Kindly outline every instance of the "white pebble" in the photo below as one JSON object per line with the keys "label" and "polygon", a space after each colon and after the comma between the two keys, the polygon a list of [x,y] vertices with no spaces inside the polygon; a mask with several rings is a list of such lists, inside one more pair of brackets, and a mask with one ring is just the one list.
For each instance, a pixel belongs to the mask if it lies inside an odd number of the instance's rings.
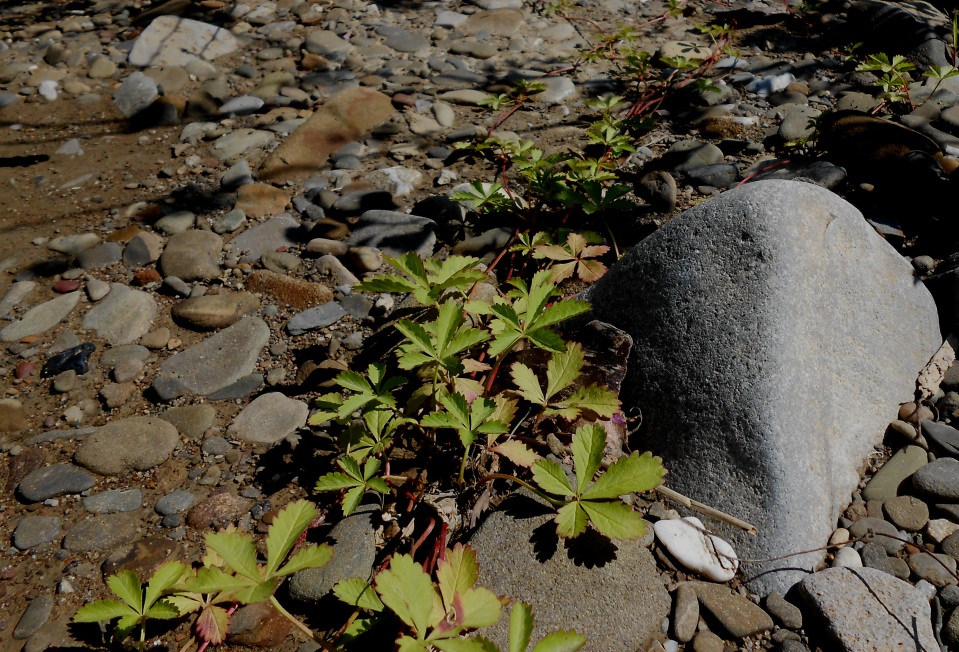
{"label": "white pebble", "polygon": [[921,579],[913,586],[925,596],[927,600],[931,600],[937,595],[937,590],[935,586],[923,579]]}
{"label": "white pebble", "polygon": [[49,101],[57,100],[58,95],[57,88],[59,82],[51,80],[47,80],[40,83],[38,91],[40,95]]}
{"label": "white pebble", "polygon": [[735,552],[729,543],[718,537],[708,533],[700,520],[694,516],[680,519],[659,520],[653,526],[656,537],[660,542],[682,565],[703,575],[714,581],[723,582],[731,580],[735,575],[739,563]]}
{"label": "white pebble", "polygon": [[863,562],[858,552],[851,548],[840,548],[835,554],[832,566],[834,567],[857,568],[863,567]]}
{"label": "white pebble", "polygon": [[850,533],[848,529],[844,528],[837,528],[832,534],[829,539],[829,545],[835,546],[842,545],[849,542],[850,538]]}
{"label": "white pebble", "polygon": [[931,519],[926,526],[926,534],[936,543],[940,543],[946,538],[959,529],[959,525],[947,519]]}

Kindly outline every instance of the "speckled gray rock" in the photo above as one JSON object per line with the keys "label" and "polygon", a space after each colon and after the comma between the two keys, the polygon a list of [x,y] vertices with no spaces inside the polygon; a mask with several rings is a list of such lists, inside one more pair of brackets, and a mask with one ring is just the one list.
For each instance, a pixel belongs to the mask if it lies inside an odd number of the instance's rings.
{"label": "speckled gray rock", "polygon": [[132,118],[148,108],[159,96],[157,81],[138,71],[136,71],[127,76],[113,97],[116,107],[125,118]]}
{"label": "speckled gray rock", "polygon": [[155,18],[137,39],[129,55],[129,63],[134,66],[142,67],[157,66],[186,66],[196,61],[210,61],[233,51],[240,45],[240,41],[228,29],[174,15],[165,15]]}
{"label": "speckled gray rock", "polygon": [[160,366],[160,373],[152,386],[164,400],[187,394],[206,395],[212,394],[248,375],[254,370],[259,354],[269,341],[270,329],[263,320],[256,317],[245,317],[235,324],[209,337],[201,342],[166,360]]}
{"label": "speckled gray rock", "polygon": [[174,426],[167,421],[154,417],[130,417],[110,422],[99,428],[80,443],[74,455],[74,459],[77,464],[101,475],[119,475],[154,468],[168,459],[179,442],[179,436]]}
{"label": "speckled gray rock", "polygon": [[121,513],[116,513],[88,517],[73,527],[65,536],[63,542],[63,547],[70,552],[89,552],[109,550],[137,539],[140,520],[131,514]]}
{"label": "speckled gray rock", "polygon": [[309,602],[315,602],[325,597],[336,582],[352,577],[368,577],[375,561],[376,551],[376,540],[370,508],[362,506],[358,512],[338,522],[330,532],[334,553],[330,562],[322,568],[304,570],[294,574],[289,581],[289,593],[294,599]]}
{"label": "speckled gray rock", "polygon": [[29,515],[21,519],[13,533],[12,544],[19,550],[26,550],[48,542],[53,541],[59,537],[61,532],[62,519],[58,516],[47,516]]}
{"label": "speckled gray rock", "polygon": [[236,416],[228,431],[230,435],[245,441],[256,443],[276,443],[305,425],[309,412],[309,407],[304,402],[289,398],[278,392],[270,392],[257,397]]}
{"label": "speckled gray rock", "polygon": [[922,493],[942,502],[959,502],[959,460],[949,457],[943,457],[935,460],[924,466],[912,475],[912,486]]}
{"label": "speckled gray rock", "polygon": [[141,507],[143,500],[143,491],[138,487],[127,489],[115,489],[101,492],[83,498],[82,503],[85,510],[90,513],[99,514],[120,513],[134,511]]}
{"label": "speckled gray rock", "polygon": [[[833,530],[840,511],[859,482],[858,468],[880,440],[900,401],[914,392],[915,376],[941,343],[935,304],[906,261],[867,225],[856,208],[816,185],[790,181],[764,181],[732,190],[688,211],[635,247],[585,294],[593,305],[591,316],[623,329],[635,339],[628,375],[621,392],[624,407],[638,406],[643,415],[643,444],[664,459],[672,488],[757,525],[760,535],[753,537],[720,524],[707,524],[729,540],[742,558],[768,558],[821,546]],[[785,591],[805,575],[797,571],[766,572],[779,567],[814,567],[824,556],[819,552],[744,568],[754,592]],[[841,397],[835,393],[837,385],[846,388]]]}
{"label": "speckled gray rock", "polygon": [[36,470],[30,473],[19,483],[18,488],[20,495],[29,502],[39,502],[61,495],[79,493],[93,487],[96,482],[96,478],[90,474],[69,464],[53,464]]}
{"label": "speckled gray rock", "polygon": [[13,639],[20,640],[29,638],[39,631],[48,621],[55,603],[53,596],[47,592],[38,596],[32,600],[22,615],[13,631]]}
{"label": "speckled gray rock", "polygon": [[911,652],[921,649],[929,651],[939,650],[932,629],[929,601],[916,588],[881,571],[869,568],[833,568],[809,575],[799,585],[800,594],[838,645],[834,649],[844,652],[873,652],[877,650]]}
{"label": "speckled gray rock", "polygon": [[190,229],[179,233],[170,238],[159,260],[159,264],[164,276],[174,276],[185,281],[209,279],[218,276],[220,272],[218,260],[222,245],[222,239],[217,234],[207,231]]}
{"label": "speckled gray rock", "polygon": [[235,251],[242,254],[243,260],[256,261],[265,253],[275,251],[282,247],[289,247],[296,243],[294,236],[299,228],[299,222],[287,214],[282,214],[273,217],[245,231],[231,241]]}
{"label": "speckled gray rock", "polygon": [[81,292],[70,292],[33,307],[24,314],[20,319],[0,330],[0,341],[13,342],[28,336],[44,332],[57,324],[68,315],[79,302],[81,297]]}
{"label": "speckled gray rock", "polygon": [[[533,639],[538,640],[547,632],[559,629],[574,629],[587,637],[591,649],[607,652],[632,652],[642,646],[650,636],[659,632],[662,620],[668,614],[671,602],[651,554],[639,541],[616,541],[614,555],[608,549],[585,542],[571,550],[557,541],[554,524],[550,523],[555,513],[529,498],[517,496],[510,499],[487,518],[469,541],[478,553],[480,583],[499,594],[530,603],[536,618]],[[508,619],[501,619],[497,625],[484,632],[503,649],[507,640]],[[589,596],[589,599],[557,599],[558,596]]]}
{"label": "speckled gray rock", "polygon": [[343,317],[346,313],[343,307],[338,303],[332,301],[294,315],[287,324],[287,331],[292,335],[298,335],[331,325]]}
{"label": "speckled gray rock", "polygon": [[112,346],[128,344],[137,340],[148,332],[152,326],[157,310],[157,305],[153,296],[145,292],[132,289],[122,284],[113,283],[109,294],[85,315],[82,324],[84,329],[95,331],[96,336],[105,340]]}

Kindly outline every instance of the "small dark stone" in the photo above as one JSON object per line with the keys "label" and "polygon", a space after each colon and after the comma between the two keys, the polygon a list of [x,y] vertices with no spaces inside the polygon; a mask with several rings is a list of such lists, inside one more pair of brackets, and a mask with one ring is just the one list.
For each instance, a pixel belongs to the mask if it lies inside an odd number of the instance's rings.
{"label": "small dark stone", "polygon": [[74,371],[79,375],[83,375],[89,371],[89,357],[97,347],[92,343],[83,343],[50,357],[44,365],[41,371],[41,377],[46,378],[56,376],[65,371],[70,370]]}

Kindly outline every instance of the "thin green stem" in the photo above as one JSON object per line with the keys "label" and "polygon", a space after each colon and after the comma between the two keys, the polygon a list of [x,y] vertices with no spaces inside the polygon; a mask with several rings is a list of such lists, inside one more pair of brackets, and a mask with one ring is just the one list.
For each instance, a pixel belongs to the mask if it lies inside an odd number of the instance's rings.
{"label": "thin green stem", "polygon": [[458,479],[459,485],[462,486],[465,481],[465,473],[469,456],[471,445],[466,445],[463,456],[461,461]]}

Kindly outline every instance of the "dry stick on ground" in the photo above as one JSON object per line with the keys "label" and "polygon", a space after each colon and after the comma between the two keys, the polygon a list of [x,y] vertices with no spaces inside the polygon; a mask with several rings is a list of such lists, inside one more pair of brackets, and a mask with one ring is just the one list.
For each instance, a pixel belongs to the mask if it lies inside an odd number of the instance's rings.
{"label": "dry stick on ground", "polygon": [[751,524],[707,505],[689,498],[680,493],[668,488],[664,485],[661,485],[654,490],[664,497],[708,516],[742,529],[748,533],[754,535],[758,534],[758,528]]}

